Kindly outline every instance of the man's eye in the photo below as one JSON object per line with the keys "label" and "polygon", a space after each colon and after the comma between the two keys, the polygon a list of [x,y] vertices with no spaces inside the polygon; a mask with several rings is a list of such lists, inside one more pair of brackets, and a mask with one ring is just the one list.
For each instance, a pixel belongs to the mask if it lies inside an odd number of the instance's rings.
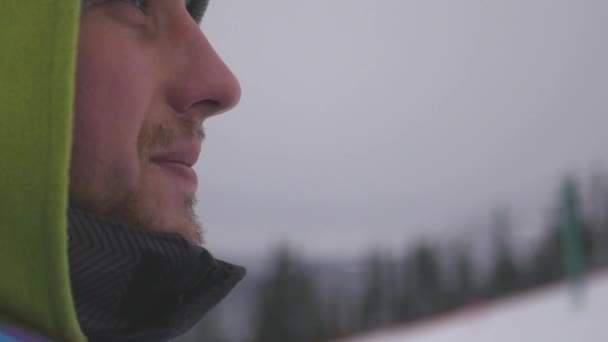
{"label": "man's eye", "polygon": [[143,10],[146,4],[146,0],[126,0],[128,3],[136,7],[141,10]]}

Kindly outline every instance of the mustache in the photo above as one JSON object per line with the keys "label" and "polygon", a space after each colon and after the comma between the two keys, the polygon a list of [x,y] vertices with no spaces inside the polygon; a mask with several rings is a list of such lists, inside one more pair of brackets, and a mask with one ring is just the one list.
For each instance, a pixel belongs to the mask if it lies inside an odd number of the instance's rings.
{"label": "mustache", "polygon": [[205,139],[204,127],[198,121],[194,120],[188,115],[177,115],[176,117],[175,124],[171,125],[159,123],[144,127],[138,138],[138,148],[140,153],[147,150],[162,148],[168,148],[172,146],[178,141],[191,140],[195,138],[201,141]]}

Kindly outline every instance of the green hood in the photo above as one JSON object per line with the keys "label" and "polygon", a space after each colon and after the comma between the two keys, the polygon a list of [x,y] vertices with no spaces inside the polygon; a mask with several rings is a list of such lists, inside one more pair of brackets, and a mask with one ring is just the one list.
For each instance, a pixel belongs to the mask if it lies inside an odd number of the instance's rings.
{"label": "green hood", "polygon": [[5,23],[0,31],[0,43],[4,49],[0,57],[0,111],[2,118],[0,125],[0,144],[1,148],[0,181],[0,322],[37,332],[55,341],[85,341],[77,321],[70,291],[68,268],[66,221],[68,172],[74,84],[75,56],[80,5],[80,0],[39,0],[35,1],[7,0],[0,11],[0,22]]}

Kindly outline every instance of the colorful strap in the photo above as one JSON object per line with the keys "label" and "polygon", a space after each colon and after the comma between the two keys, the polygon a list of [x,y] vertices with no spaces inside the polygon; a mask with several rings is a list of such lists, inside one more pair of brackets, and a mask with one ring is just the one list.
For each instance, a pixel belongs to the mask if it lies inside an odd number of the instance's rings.
{"label": "colorful strap", "polygon": [[0,342],[50,342],[50,341],[39,336],[17,328],[6,326],[0,326]]}
{"label": "colorful strap", "polygon": [[13,338],[0,332],[0,342],[20,342]]}

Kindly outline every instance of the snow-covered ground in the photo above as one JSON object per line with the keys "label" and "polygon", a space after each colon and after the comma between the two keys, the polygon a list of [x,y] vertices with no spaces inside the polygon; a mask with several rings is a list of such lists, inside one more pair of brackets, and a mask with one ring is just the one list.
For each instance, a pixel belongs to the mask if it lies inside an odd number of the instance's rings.
{"label": "snow-covered ground", "polygon": [[348,340],[348,342],[460,342],[560,342],[608,342],[608,273],[603,272],[588,279],[579,305],[573,305],[570,289],[565,285],[554,286],[547,289],[534,291],[517,297],[493,304],[482,305],[464,310],[458,313],[434,320],[401,328],[397,327],[380,331]]}

